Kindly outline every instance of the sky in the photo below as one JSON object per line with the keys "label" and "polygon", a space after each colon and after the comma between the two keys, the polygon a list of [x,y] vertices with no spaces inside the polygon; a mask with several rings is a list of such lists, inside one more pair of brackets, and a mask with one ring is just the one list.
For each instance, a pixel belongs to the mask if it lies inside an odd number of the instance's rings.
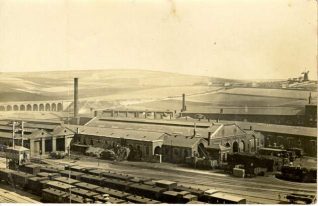
{"label": "sky", "polygon": [[44,0],[0,0],[0,72],[9,72],[62,70],[131,69],[143,69],[240,79],[285,79],[291,77],[298,77],[305,69],[310,71],[310,78],[317,79],[317,2],[313,0],[190,0],[151,0],[58,0],[54,1]]}

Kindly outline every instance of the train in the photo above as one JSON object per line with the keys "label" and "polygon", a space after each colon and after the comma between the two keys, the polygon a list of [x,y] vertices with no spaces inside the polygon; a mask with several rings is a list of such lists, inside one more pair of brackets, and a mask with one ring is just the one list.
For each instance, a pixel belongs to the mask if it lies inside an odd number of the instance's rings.
{"label": "train", "polygon": [[299,182],[316,183],[317,181],[317,170],[316,168],[308,169],[303,167],[287,166],[283,166],[281,170],[281,173],[276,175],[278,178],[291,181]]}
{"label": "train", "polygon": [[[92,168],[87,168],[75,166],[69,166],[66,171],[42,166],[38,167],[35,165],[28,165],[27,168],[34,168],[23,170],[28,172],[15,171],[8,169],[0,169],[0,180],[15,185],[41,197],[43,202],[52,203],[65,203],[69,202],[78,203],[101,203],[108,202],[116,204],[123,203],[151,204],[168,203],[178,203],[182,204],[192,202],[241,204],[246,203],[246,199],[230,195],[220,191],[214,191],[214,194],[202,190],[183,186],[171,181],[163,180],[158,180],[143,178]],[[108,198],[103,197],[107,194]]]}

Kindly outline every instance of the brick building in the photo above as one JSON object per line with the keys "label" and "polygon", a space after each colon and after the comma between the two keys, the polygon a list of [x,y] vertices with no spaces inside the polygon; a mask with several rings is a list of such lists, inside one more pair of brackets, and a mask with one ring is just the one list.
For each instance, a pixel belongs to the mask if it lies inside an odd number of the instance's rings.
{"label": "brick building", "polygon": [[[68,147],[74,134],[71,130],[67,129],[62,122],[54,121],[50,121],[20,120],[0,120],[0,145],[3,147],[9,146],[13,146],[13,122],[15,122],[14,145],[22,146],[22,135],[23,137],[23,146],[30,149],[30,154],[32,158],[32,156],[45,155],[51,152],[59,151],[63,151],[67,152]],[[22,133],[22,121],[23,123],[23,136]]]}

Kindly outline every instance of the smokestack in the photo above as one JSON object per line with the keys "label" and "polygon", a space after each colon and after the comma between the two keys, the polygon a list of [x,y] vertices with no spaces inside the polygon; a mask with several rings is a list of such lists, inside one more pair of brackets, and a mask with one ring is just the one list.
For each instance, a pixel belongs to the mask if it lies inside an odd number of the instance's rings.
{"label": "smokestack", "polygon": [[78,78],[74,78],[74,118],[77,118],[78,116]]}
{"label": "smokestack", "polygon": [[211,145],[211,132],[208,132],[208,145]]}
{"label": "smokestack", "polygon": [[311,92],[310,92],[308,100],[308,104],[311,104],[311,98],[312,100]]}
{"label": "smokestack", "polygon": [[181,111],[184,112],[182,111],[186,111],[185,97],[185,94],[182,94],[182,107]]}

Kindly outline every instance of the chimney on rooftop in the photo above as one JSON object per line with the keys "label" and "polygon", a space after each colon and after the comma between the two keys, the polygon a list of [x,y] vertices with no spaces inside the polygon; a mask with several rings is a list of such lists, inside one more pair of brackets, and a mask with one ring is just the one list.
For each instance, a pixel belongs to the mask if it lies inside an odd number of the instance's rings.
{"label": "chimney on rooftop", "polygon": [[77,119],[78,117],[78,78],[74,78],[74,118]]}

